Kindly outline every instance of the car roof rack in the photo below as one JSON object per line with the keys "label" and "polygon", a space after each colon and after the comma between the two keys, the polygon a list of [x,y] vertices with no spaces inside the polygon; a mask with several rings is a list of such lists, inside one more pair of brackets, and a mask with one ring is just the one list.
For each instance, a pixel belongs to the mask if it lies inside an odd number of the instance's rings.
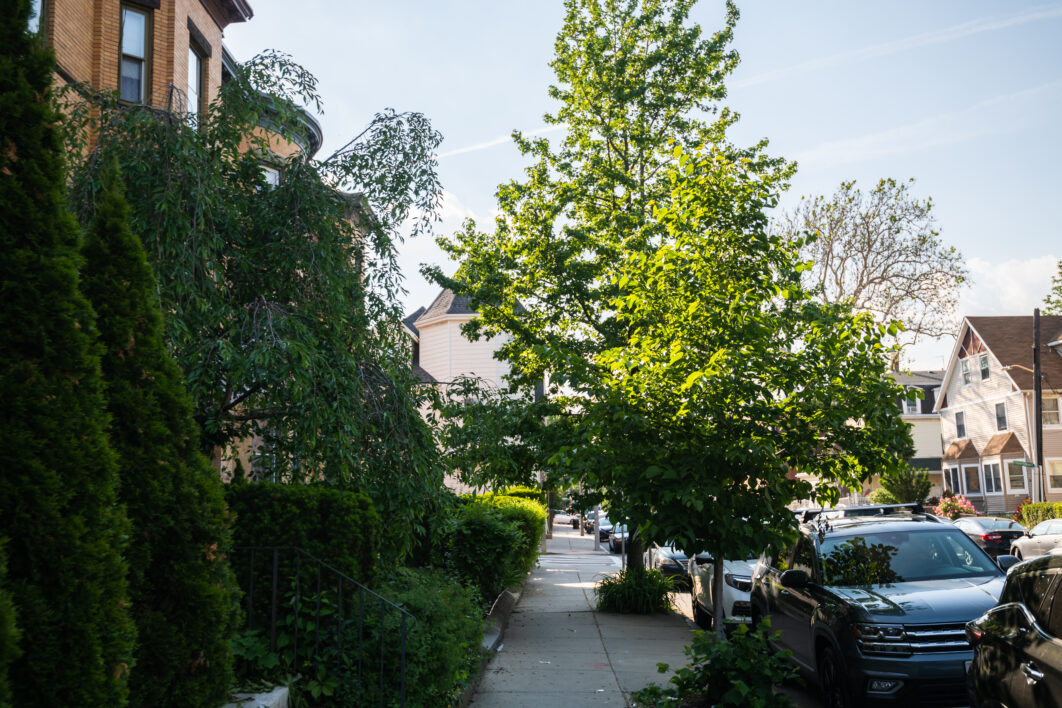
{"label": "car roof rack", "polygon": [[[807,523],[819,517],[830,518],[843,518],[877,516],[883,516],[891,513],[903,511],[914,513],[925,514],[924,506],[919,502],[911,502],[912,503],[837,507],[826,509],[825,508],[804,510],[801,521]],[[927,518],[937,519],[927,514]]]}

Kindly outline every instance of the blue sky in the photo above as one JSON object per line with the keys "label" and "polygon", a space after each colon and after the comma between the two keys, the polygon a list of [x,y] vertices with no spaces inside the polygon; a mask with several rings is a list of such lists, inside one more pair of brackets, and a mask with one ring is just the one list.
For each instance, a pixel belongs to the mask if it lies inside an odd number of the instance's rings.
{"label": "blue sky", "polygon": [[[1062,0],[1046,3],[976,0],[893,0],[889,2],[746,0],[734,42],[743,60],[730,80],[727,104],[743,116],[730,135],[740,145],[767,137],[771,152],[798,161],[799,171],[782,207],[794,205],[801,195],[831,193],[842,180],[855,179],[868,188],[881,177],[916,178],[915,194],[933,198],[941,237],[964,254],[975,280],[961,300],[962,315],[1030,314],[1047,292],[1062,249],[1062,228],[1055,212],[1062,196]],[[388,3],[251,0],[255,15],[249,23],[230,26],[224,41],[239,60],[270,47],[287,52],[318,77],[324,104],[325,155],[355,134],[384,107],[424,112],[445,137],[438,166],[446,197],[440,231],[452,231],[469,215],[488,225],[498,184],[520,176],[524,162],[507,137],[513,129],[543,129],[542,114],[552,108],[547,97],[554,38],[563,18],[563,2],[397,0]],[[446,263],[435,245],[426,239],[405,244],[401,260],[407,276],[409,310],[431,301],[436,291],[417,274],[417,263]],[[950,341],[915,349],[912,365],[938,368],[951,349]],[[722,1],[702,0],[693,16],[709,33],[721,26]]]}

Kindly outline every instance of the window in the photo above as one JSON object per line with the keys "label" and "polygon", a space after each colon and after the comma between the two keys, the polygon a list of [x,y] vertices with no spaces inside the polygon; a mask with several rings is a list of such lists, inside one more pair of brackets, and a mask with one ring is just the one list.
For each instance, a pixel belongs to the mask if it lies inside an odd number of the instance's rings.
{"label": "window", "polygon": [[1041,408],[1042,424],[1046,426],[1060,424],[1059,398],[1043,398]]}
{"label": "window", "polygon": [[979,359],[981,380],[985,380],[989,378],[990,374],[989,363],[989,358],[987,353],[985,353],[980,355]]}
{"label": "window", "polygon": [[965,438],[966,436],[965,420],[964,413],[960,412],[956,412],[955,416],[956,436],[958,438]]}
{"label": "window", "polygon": [[261,168],[263,176],[267,185],[271,188],[279,186],[281,179],[281,174],[280,170],[264,163]]}
{"label": "window", "polygon": [[818,576],[815,572],[815,552],[811,541],[806,537],[802,537],[799,541],[794,553],[792,561],[792,569],[797,569],[804,570],[813,581]]}
{"label": "window", "polygon": [[43,5],[43,0],[31,0],[31,14],[28,25],[28,29],[30,33],[35,33],[39,32],[41,27],[44,8]]}
{"label": "window", "polygon": [[964,477],[966,494],[981,494],[980,471],[977,466],[969,466],[964,468]]}
{"label": "window", "polygon": [[953,492],[958,493],[962,493],[961,480],[959,470],[957,467],[945,468],[945,487]]}
{"label": "window", "polygon": [[188,71],[187,104],[186,109],[190,117],[196,116],[201,112],[203,96],[202,85],[204,63],[203,59],[194,48],[189,47],[188,54]]}
{"label": "window", "polygon": [[1062,491],[1062,459],[1050,460],[1045,462],[1045,466],[1048,479],[1048,484],[1052,491]]}
{"label": "window", "polygon": [[997,403],[995,409],[997,430],[1002,431],[1007,430],[1007,422],[1006,407],[1004,403]]}
{"label": "window", "polygon": [[1025,468],[1017,464],[1018,460],[1012,460],[1007,462],[1008,478],[1008,484],[1010,491],[1026,491],[1025,472]]}
{"label": "window", "polygon": [[917,414],[919,411],[919,399],[910,397],[914,395],[913,391],[908,392],[908,397],[904,399],[904,411],[908,414]]}
{"label": "window", "polygon": [[149,17],[146,12],[128,7],[122,7],[120,86],[120,99],[132,103],[143,103],[147,94]]}
{"label": "window", "polygon": [[965,358],[960,360],[961,373],[963,385],[969,385],[972,381],[969,359]]}
{"label": "window", "polygon": [[985,490],[986,493],[994,494],[1003,492],[1000,465],[997,463],[984,464]]}

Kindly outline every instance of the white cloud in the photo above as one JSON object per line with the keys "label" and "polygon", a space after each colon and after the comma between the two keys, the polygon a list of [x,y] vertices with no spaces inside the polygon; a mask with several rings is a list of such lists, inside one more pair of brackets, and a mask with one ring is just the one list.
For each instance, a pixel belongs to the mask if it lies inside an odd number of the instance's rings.
{"label": "white cloud", "polygon": [[[959,316],[1031,316],[1035,307],[1042,307],[1044,298],[1050,290],[1052,278],[1057,272],[1058,259],[1054,254],[1022,259],[1011,259],[1003,261],[990,261],[979,258],[970,258],[967,262],[973,284],[960,294]],[[921,342],[905,351],[905,366],[918,370],[943,369],[954,344],[954,338],[945,337],[938,340]]]}
{"label": "white cloud", "polygon": [[[495,146],[512,142],[512,137],[510,133],[487,141],[455,149],[439,154],[437,158],[441,159],[456,155],[488,149]],[[546,126],[523,132],[523,136],[535,136],[562,130],[563,126],[557,125],[555,126]]]}
{"label": "white cloud", "polygon": [[892,155],[916,152],[939,146],[957,143],[978,137],[1019,130],[1027,113],[1023,102],[1062,88],[1062,81],[1052,81],[1035,87],[993,97],[966,108],[925,118],[912,123],[861,136],[829,141],[794,155],[794,159],[802,165],[815,164],[837,165],[876,159]]}
{"label": "white cloud", "polygon": [[793,75],[908,51],[917,48],[945,43],[978,34],[1062,17],[1062,4],[1047,4],[1030,8],[1020,13],[1005,17],[983,18],[948,27],[862,48],[852,51],[816,59],[732,82],[731,87],[739,88],[763,84]]}

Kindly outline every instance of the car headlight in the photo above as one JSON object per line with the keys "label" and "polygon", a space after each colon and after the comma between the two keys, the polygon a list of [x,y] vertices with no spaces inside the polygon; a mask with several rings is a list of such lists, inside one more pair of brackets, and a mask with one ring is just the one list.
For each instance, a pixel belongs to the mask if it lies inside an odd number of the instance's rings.
{"label": "car headlight", "polygon": [[861,651],[865,654],[895,656],[899,655],[906,656],[912,653],[911,646],[907,639],[903,625],[882,625],[858,623],[853,623],[852,632]]}
{"label": "car headlight", "polygon": [[727,572],[728,573],[724,573],[724,582],[728,585],[742,592],[750,592],[752,588],[751,576],[745,575],[738,575]]}

